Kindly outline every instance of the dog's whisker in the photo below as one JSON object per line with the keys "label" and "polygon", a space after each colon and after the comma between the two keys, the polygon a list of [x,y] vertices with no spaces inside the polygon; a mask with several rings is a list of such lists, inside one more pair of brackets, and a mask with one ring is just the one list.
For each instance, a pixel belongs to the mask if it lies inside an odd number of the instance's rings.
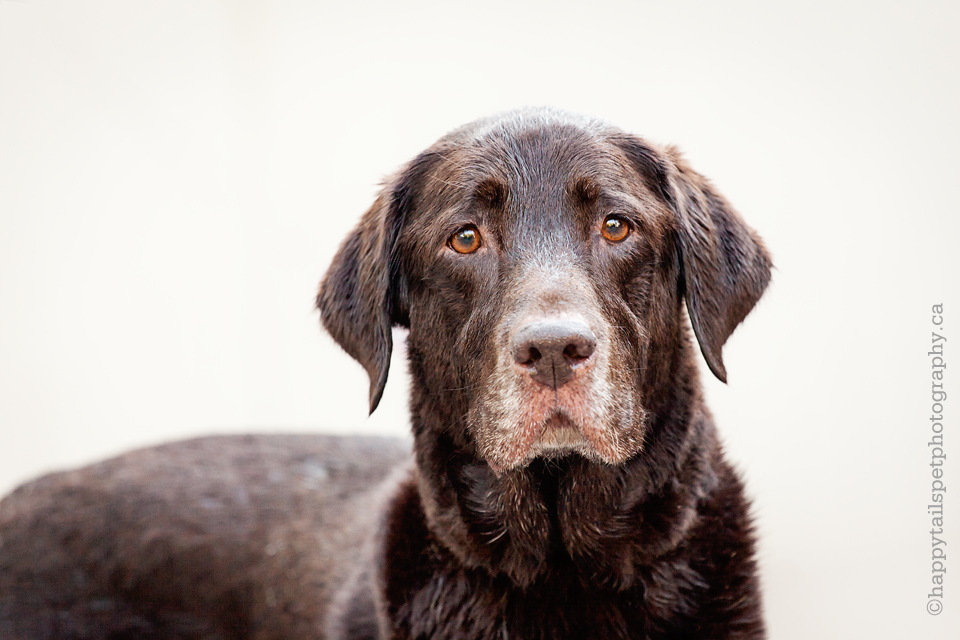
{"label": "dog's whisker", "polygon": [[487,544],[492,544],[496,542],[505,536],[508,532],[507,527],[502,527],[497,535],[491,538],[486,541]]}

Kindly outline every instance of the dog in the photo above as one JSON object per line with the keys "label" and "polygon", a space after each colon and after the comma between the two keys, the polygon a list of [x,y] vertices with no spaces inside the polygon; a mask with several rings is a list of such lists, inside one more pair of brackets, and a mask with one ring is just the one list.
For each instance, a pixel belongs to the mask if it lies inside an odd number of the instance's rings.
{"label": "dog", "polygon": [[50,476],[20,488],[0,504],[0,638],[266,638],[506,640],[720,638],[764,638],[753,529],[741,483],[726,461],[701,392],[694,338],[711,373],[726,381],[721,347],[766,290],[772,263],[763,243],[726,200],[671,147],[658,146],[599,121],[548,109],[516,111],[475,122],[446,135],[388,179],[378,197],[337,252],[316,296],[322,324],[370,376],[370,411],[376,408],[388,378],[394,326],[408,329],[413,451],[399,441],[321,436],[237,436],[201,439],[140,451],[84,469]]}

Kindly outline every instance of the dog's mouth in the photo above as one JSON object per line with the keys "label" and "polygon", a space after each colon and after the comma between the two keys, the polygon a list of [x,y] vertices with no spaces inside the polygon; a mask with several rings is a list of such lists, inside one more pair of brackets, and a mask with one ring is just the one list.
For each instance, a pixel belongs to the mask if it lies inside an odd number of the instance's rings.
{"label": "dog's mouth", "polygon": [[611,438],[617,437],[611,432],[610,425],[603,426],[596,424],[580,422],[564,408],[555,406],[544,420],[514,430],[508,435],[493,439],[494,446],[490,447],[491,441],[486,440],[483,454],[489,465],[498,475],[510,469],[523,467],[538,458],[553,459],[575,454],[599,463],[617,463],[622,457],[611,444]]}
{"label": "dog's mouth", "polygon": [[482,394],[470,415],[479,453],[497,474],[527,465],[536,458],[556,458],[575,453],[598,463],[617,464],[640,450],[644,413],[629,394],[618,391],[627,385],[613,373],[607,362],[607,350],[598,347],[592,363],[587,364],[572,378],[553,388],[510,366],[500,368],[491,376],[486,393]]}
{"label": "dog's mouth", "polygon": [[539,434],[531,444],[529,457],[559,457],[571,453],[578,453],[586,455],[592,450],[591,445],[582,432],[566,414],[561,411],[557,411],[545,421]]}

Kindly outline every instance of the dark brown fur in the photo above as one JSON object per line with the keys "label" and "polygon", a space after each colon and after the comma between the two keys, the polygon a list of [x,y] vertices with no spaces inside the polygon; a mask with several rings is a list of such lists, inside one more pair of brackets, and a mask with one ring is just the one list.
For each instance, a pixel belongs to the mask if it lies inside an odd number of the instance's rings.
{"label": "dark brown fur", "polygon": [[19,488],[0,503],[0,636],[1,640],[124,639],[271,639],[320,638],[327,611],[355,568],[341,559],[357,557],[377,524],[385,496],[375,487],[409,457],[409,444],[394,439],[272,435],[216,437],[187,441],[138,451],[80,470],[50,475]]}
{"label": "dark brown fur", "polygon": [[[385,480],[387,463],[402,465],[399,453],[321,438],[308,442],[263,438],[151,450],[23,487],[0,505],[0,632],[33,637],[145,637],[172,638],[447,638],[452,639],[763,638],[751,529],[741,484],[725,461],[700,391],[695,354],[684,317],[684,303],[701,350],[713,373],[725,380],[721,346],[764,292],[771,266],[763,245],[725,200],[672,149],[662,149],[600,123],[551,111],[524,111],[474,123],[441,139],[392,178],[335,258],[317,297],[325,327],[370,374],[372,411],[386,384],[393,326],[408,327],[415,465]],[[597,348],[563,387],[534,381],[505,354],[528,318],[579,317],[597,333]],[[340,482],[318,481],[307,497],[291,465],[295,456],[313,455],[323,469],[339,458],[351,469]],[[465,224],[476,225],[485,242],[474,254],[457,254],[446,239]],[[613,212],[628,220],[633,233],[619,244],[599,238],[600,221]],[[232,505],[221,516],[205,510],[203,498]],[[214,467],[183,477],[202,462]],[[237,488],[260,499],[237,499]],[[273,469],[284,476],[270,485]]]}

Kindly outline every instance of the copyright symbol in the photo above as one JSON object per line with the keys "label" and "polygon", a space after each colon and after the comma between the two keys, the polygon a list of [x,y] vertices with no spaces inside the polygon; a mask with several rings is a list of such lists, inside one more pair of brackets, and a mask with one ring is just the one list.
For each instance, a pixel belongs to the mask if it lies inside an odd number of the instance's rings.
{"label": "copyright symbol", "polygon": [[926,608],[929,615],[937,615],[941,613],[942,609],[942,604],[940,600],[932,599],[928,601]]}

